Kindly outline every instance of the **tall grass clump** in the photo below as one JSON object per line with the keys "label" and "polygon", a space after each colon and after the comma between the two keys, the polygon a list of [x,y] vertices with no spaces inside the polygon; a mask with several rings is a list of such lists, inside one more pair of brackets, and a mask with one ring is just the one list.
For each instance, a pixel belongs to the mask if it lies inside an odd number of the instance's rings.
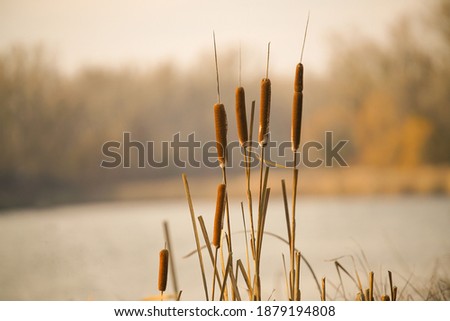
{"label": "tall grass clump", "polygon": [[[196,217],[202,233],[203,239],[201,240],[198,231],[193,204],[186,175],[182,175],[191,216],[196,244],[196,253],[199,259],[206,300],[242,300],[241,291],[245,289],[248,299],[258,301],[270,298],[263,296],[262,268],[261,263],[264,236],[270,234],[285,242],[288,246],[289,254],[289,264],[287,269],[284,254],[280,263],[284,268],[287,298],[292,301],[301,301],[301,261],[305,264],[315,281],[319,292],[318,299],[325,301],[333,298],[330,289],[330,284],[337,294],[347,298],[343,278],[344,274],[354,283],[356,291],[356,300],[366,301],[383,300],[397,300],[398,289],[393,283],[391,271],[388,273],[389,283],[389,293],[383,293],[375,281],[374,271],[368,271],[367,286],[364,286],[356,269],[354,276],[336,260],[335,264],[340,282],[337,286],[324,277],[318,279],[312,267],[301,253],[297,244],[297,197],[299,168],[298,164],[302,129],[304,76],[304,66],[302,61],[309,21],[308,14],[299,63],[295,67],[291,120],[291,147],[294,162],[288,167],[275,164],[275,167],[282,167],[292,170],[292,200],[289,208],[285,179],[281,181],[285,214],[287,238],[265,231],[265,226],[271,189],[268,183],[269,171],[272,165],[265,160],[265,150],[270,138],[270,124],[272,85],[269,74],[270,41],[267,47],[267,58],[265,74],[260,83],[260,94],[259,123],[257,141],[253,143],[253,134],[256,102],[252,101],[249,118],[247,113],[245,91],[239,74],[239,83],[235,90],[235,107],[237,134],[244,159],[246,195],[247,207],[242,200],[240,205],[244,235],[245,258],[234,257],[229,200],[227,192],[229,189],[226,172],[227,164],[227,145],[228,125],[225,105],[221,102],[218,59],[215,34],[213,32],[217,93],[217,101],[213,106],[213,115],[216,141],[217,157],[223,179],[218,184],[212,239],[208,236],[208,230],[202,216]],[[257,207],[253,207],[250,155],[257,155],[260,162]],[[206,267],[202,254],[202,249],[206,249],[211,261],[212,284],[206,281]],[[254,149],[260,151],[255,153]]]}

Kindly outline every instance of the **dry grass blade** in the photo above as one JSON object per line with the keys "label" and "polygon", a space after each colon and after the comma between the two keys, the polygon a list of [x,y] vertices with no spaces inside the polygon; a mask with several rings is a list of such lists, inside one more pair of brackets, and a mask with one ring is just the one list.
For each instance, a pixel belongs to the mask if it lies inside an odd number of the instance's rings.
{"label": "dry grass blade", "polygon": [[235,96],[236,116],[239,141],[241,146],[244,146],[248,141],[247,115],[246,115],[245,92],[243,87],[239,87],[236,89]]}
{"label": "dry grass blade", "polygon": [[191,196],[188,182],[186,174],[182,173],[182,177],[185,189],[186,196],[188,203],[190,211],[191,220],[193,227],[194,234],[196,243],[198,257],[201,270],[203,284],[205,295],[206,300],[208,301],[209,299],[206,279],[204,266],[199,236],[197,227],[195,219],[195,214],[194,210]]}
{"label": "dry grass blade", "polygon": [[408,278],[403,277],[401,274],[397,274],[399,278],[401,278],[404,282],[405,280],[405,284],[401,293],[398,295],[394,293],[394,288],[398,288],[395,286],[393,286],[392,291],[393,294],[392,301],[397,301],[395,300],[394,299],[394,294],[396,299],[400,298],[403,293],[407,287],[409,287],[424,301],[429,299],[429,296],[424,295],[421,291],[411,284],[411,280],[414,275],[415,274],[411,273]]}
{"label": "dry grass blade", "polygon": [[237,285],[237,281],[234,274],[232,266],[231,266],[229,274],[230,274],[230,280],[234,295],[234,300],[241,301],[241,298],[239,290]]}
{"label": "dry grass blade", "polygon": [[286,289],[287,291],[287,296],[289,299],[290,294],[288,277],[287,273],[285,257],[283,253],[282,255],[283,269],[284,273]]}
{"label": "dry grass blade", "polygon": [[[213,264],[214,256],[212,249],[211,244],[204,220],[202,216],[198,216],[197,220],[198,219],[203,236],[205,242],[205,246],[201,247],[203,248],[207,248],[208,252],[212,262]],[[183,258],[186,258],[197,252],[195,249]]]}
{"label": "dry grass blade", "polygon": [[[362,296],[364,296],[364,292],[362,289],[362,284],[360,280],[359,275],[356,269],[356,266],[354,265],[356,277],[356,279],[350,274],[348,270],[343,267],[337,260],[338,260],[338,258],[333,260],[331,260],[335,262],[336,267],[340,269],[353,281],[360,292],[361,292]],[[351,258],[353,263],[355,264],[354,260],[352,256],[349,257]]]}
{"label": "dry grass blade", "polygon": [[179,292],[178,287],[175,264],[173,257],[173,251],[171,243],[171,239],[169,231],[168,222],[164,220],[163,224],[165,241],[167,245],[167,249],[169,250],[169,259],[171,263],[169,267],[171,274],[172,281],[174,293],[178,293]]}
{"label": "dry grass blade", "polygon": [[[208,250],[212,266],[214,267],[214,253],[213,253],[211,245],[205,224],[202,216],[199,216],[198,218],[199,222],[206,245],[205,246]],[[220,276],[218,271],[216,267],[214,270],[215,275],[216,273],[216,277],[218,280],[220,285]],[[194,253],[196,252],[195,250]]]}
{"label": "dry grass blade", "polygon": [[[342,276],[340,272],[340,266],[339,262],[336,261],[334,262],[337,272],[340,282],[340,288],[342,288],[342,293],[345,301],[346,300],[347,300],[345,292],[344,282],[343,284]],[[353,280],[355,283],[357,285],[355,280]]]}
{"label": "dry grass blade", "polygon": [[321,301],[326,301],[326,279],[324,276],[322,279],[322,288],[321,297]]}
{"label": "dry grass blade", "polygon": [[239,258],[237,261],[237,267],[240,270],[246,284],[248,289],[250,299],[252,298],[252,294],[253,292],[250,280],[249,275],[245,269],[241,260]]}
{"label": "dry grass blade", "polygon": [[285,215],[287,230],[289,245],[291,241],[291,230],[289,216],[289,211],[288,204],[286,187],[285,180],[283,179],[281,180],[282,188],[283,202],[285,211]]}
{"label": "dry grass blade", "polygon": [[241,209],[243,224],[244,228],[245,244],[245,248],[247,267],[248,273],[250,276],[251,272],[250,261],[248,245],[247,230],[245,218],[245,215],[243,202],[241,202]]}
{"label": "dry grass blade", "polygon": [[[307,266],[312,275],[318,290],[319,294],[321,293],[321,287],[319,283],[318,279],[311,265],[308,260],[303,256],[305,255],[301,255],[301,258],[302,260]],[[289,245],[289,242],[285,239],[274,233],[268,231],[264,231],[264,234],[271,236]],[[296,249],[295,249],[296,251],[298,250]]]}
{"label": "dry grass blade", "polygon": [[[216,274],[217,266],[217,258],[218,250],[221,244],[221,237],[223,225],[223,219],[225,208],[226,184],[219,184],[217,190],[216,210],[215,215],[214,222],[213,239],[212,243],[216,248],[214,257],[213,272],[214,270],[213,276],[212,299],[214,301],[215,287]],[[219,283],[220,286],[220,280]]]}
{"label": "dry grass blade", "polygon": [[362,295],[363,296],[364,296],[364,292],[362,288],[362,284],[358,271],[354,257],[351,255],[346,255],[348,256],[343,256],[330,260],[331,261],[336,261],[344,257],[348,257],[352,260],[354,271],[355,271],[356,279],[351,276],[351,275],[340,263],[339,266],[355,283]]}
{"label": "dry grass blade", "polygon": [[226,167],[226,158],[227,136],[227,118],[225,108],[223,104],[218,103],[214,105],[214,116],[215,126],[216,138],[217,154],[219,162],[221,167]]}
{"label": "dry grass blade", "polygon": [[370,271],[372,272],[369,272],[369,293],[368,300],[370,301],[374,301],[374,297],[373,293],[375,292],[373,291],[374,285],[374,272]]}
{"label": "dry grass blade", "polygon": [[392,272],[390,271],[388,271],[388,275],[390,287],[391,297],[393,301],[395,301],[394,298],[393,282]]}
{"label": "dry grass blade", "polygon": [[223,301],[225,294],[226,289],[227,287],[225,286],[229,275],[230,274],[230,270],[232,270],[232,255],[229,255],[227,262],[226,267],[224,274],[223,286],[221,291],[220,300],[221,301]]}

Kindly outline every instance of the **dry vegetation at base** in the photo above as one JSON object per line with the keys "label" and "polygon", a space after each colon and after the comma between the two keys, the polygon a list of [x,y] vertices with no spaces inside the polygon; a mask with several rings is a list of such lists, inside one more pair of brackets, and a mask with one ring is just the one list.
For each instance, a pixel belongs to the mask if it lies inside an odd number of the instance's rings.
{"label": "dry vegetation at base", "polygon": [[[162,170],[130,168],[108,171],[100,168],[102,143],[121,139],[123,131],[132,132],[132,140],[159,142],[170,139],[174,133],[180,132],[184,138],[195,129],[196,137],[202,141],[213,141],[212,124],[204,122],[205,115],[213,116],[210,107],[215,98],[214,90],[213,61],[209,59],[211,68],[205,68],[204,59],[187,72],[179,72],[174,64],[169,63],[144,71],[87,67],[71,76],[64,75],[53,65],[53,57],[42,48],[13,47],[0,53],[0,166],[0,207],[95,199],[112,199],[116,187],[149,180],[177,177],[182,170],[172,167]],[[340,176],[341,170],[332,173],[323,182],[323,187],[301,187],[316,192],[337,193],[363,189],[369,193],[413,192],[448,193],[448,180],[443,183],[433,178],[423,178],[424,187],[416,186],[415,177],[429,171],[434,178],[450,165],[450,105],[450,62],[449,1],[440,1],[428,16],[414,17],[399,22],[388,36],[387,44],[382,45],[366,40],[353,44],[346,43],[343,37],[336,43],[327,74],[320,76],[306,72],[304,121],[307,125],[301,141],[323,140],[324,131],[333,131],[338,139],[351,140],[344,150],[344,157],[352,167],[345,176],[352,177],[348,188],[334,187],[332,175]],[[279,76],[274,70],[271,77],[274,91],[273,105],[281,119],[289,119],[291,105],[291,87],[289,77]],[[274,119],[271,124],[274,140],[289,140],[289,132],[284,122]],[[223,74],[222,92],[232,93],[235,86],[234,76]],[[393,173],[400,178],[395,183],[379,182],[379,172]],[[221,60],[231,69],[237,70],[236,51]],[[258,88],[259,76],[245,75],[247,88]],[[189,175],[208,175],[208,171],[191,169]],[[355,169],[369,168],[367,174],[351,174]],[[246,92],[248,99],[258,96],[256,90]],[[363,176],[376,185],[367,189]],[[230,132],[236,132],[231,123]],[[232,101],[231,95],[223,99]]]}

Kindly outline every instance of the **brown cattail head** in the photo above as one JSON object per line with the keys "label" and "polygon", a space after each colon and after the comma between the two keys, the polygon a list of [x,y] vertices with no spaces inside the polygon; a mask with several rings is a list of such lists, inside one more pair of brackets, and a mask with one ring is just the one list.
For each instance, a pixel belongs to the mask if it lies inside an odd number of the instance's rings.
{"label": "brown cattail head", "polygon": [[240,145],[243,146],[248,140],[247,118],[246,113],[245,96],[245,92],[243,87],[238,87],[235,93],[236,115],[238,134]]}
{"label": "brown cattail head", "polygon": [[301,132],[302,113],[303,105],[303,94],[300,92],[294,92],[293,100],[292,115],[291,138],[291,148],[295,153],[298,149],[300,144]]}
{"label": "brown cattail head", "polygon": [[259,142],[260,146],[264,146],[267,144],[269,129],[270,113],[271,91],[271,83],[269,78],[263,78],[261,82],[260,106],[260,115],[259,138]]}
{"label": "brown cattail head", "polygon": [[160,251],[159,264],[159,269],[158,286],[158,290],[162,292],[166,290],[167,282],[168,271],[169,257],[169,253],[167,249],[164,249]]}
{"label": "brown cattail head", "polygon": [[223,224],[223,220],[225,205],[226,185],[224,184],[219,184],[218,187],[217,192],[216,209],[214,221],[214,227],[212,244],[218,248],[220,247],[221,232],[222,230]]}
{"label": "brown cattail head", "polygon": [[302,63],[298,63],[296,67],[295,79],[294,86],[294,91],[297,92],[302,92],[303,90],[303,65]]}
{"label": "brown cattail head", "polygon": [[381,301],[390,301],[390,299],[389,295],[382,295],[381,297]]}
{"label": "brown cattail head", "polygon": [[216,142],[218,159],[221,167],[225,167],[226,163],[226,158],[227,136],[227,118],[225,109],[223,104],[218,103],[214,105],[215,132],[216,130]]}

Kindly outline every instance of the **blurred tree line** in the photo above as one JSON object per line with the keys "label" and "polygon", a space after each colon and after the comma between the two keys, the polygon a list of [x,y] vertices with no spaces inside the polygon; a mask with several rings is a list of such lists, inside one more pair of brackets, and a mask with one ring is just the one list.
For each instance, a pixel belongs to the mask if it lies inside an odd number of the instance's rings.
{"label": "blurred tree line", "polygon": [[[182,138],[193,132],[200,141],[214,140],[212,106],[215,101],[215,76],[210,55],[206,55],[188,70],[181,72],[172,64],[166,63],[146,71],[130,68],[114,70],[88,66],[71,76],[64,75],[53,64],[53,59],[43,47],[26,48],[21,46],[14,46],[0,53],[0,206],[35,204],[44,199],[60,201],[102,197],[114,184],[132,180],[168,177],[178,174],[183,170],[172,167],[158,170],[137,168],[108,170],[100,168],[102,144],[110,140],[122,141],[122,132],[130,132],[133,140],[144,142],[170,140],[175,133],[180,132]],[[448,166],[450,162],[450,54],[450,1],[442,0],[434,6],[431,14],[421,18],[413,17],[403,19],[394,27],[386,46],[365,39],[357,43],[346,43],[344,37],[336,41],[331,62],[327,74],[319,76],[307,72],[305,82],[304,142],[311,139],[323,140],[324,132],[332,130],[339,138],[351,141],[342,152],[351,166],[388,167]],[[271,129],[275,140],[288,140],[292,91],[292,78],[274,74]],[[237,80],[226,72],[221,72],[221,87],[228,110],[230,140],[236,139],[233,91]],[[246,82],[248,106],[252,97],[258,97],[259,77],[254,76]],[[237,70],[236,53],[230,53],[221,61],[231,70]],[[211,61],[211,69],[204,68],[204,60]],[[205,170],[187,169],[192,172],[208,174]]]}

